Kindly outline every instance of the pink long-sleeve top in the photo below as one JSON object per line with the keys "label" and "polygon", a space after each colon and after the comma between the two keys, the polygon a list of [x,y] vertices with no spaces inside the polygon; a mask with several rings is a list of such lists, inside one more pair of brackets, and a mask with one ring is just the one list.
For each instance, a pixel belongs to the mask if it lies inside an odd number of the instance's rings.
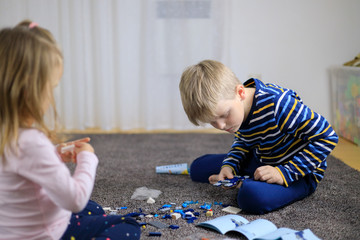
{"label": "pink long-sleeve top", "polygon": [[95,154],[85,151],[80,152],[77,156],[77,165],[72,176],[67,166],[61,160],[57,152],[55,147],[43,133],[35,129],[22,129],[19,134],[17,155],[11,151],[5,151],[6,162],[0,156],[0,239],[58,239],[62,236],[66,229],[72,212],[79,212],[85,207],[90,197],[93,188],[98,160]]}

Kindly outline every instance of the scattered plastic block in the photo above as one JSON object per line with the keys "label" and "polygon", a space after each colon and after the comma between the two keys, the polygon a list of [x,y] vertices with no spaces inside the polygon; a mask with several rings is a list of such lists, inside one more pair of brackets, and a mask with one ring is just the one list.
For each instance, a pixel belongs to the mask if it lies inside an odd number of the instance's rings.
{"label": "scattered plastic block", "polygon": [[161,237],[162,233],[161,235],[161,232],[149,232],[149,236],[160,237]]}
{"label": "scattered plastic block", "polygon": [[180,218],[181,218],[181,214],[176,212],[175,212],[171,214],[171,218],[175,220],[176,220]]}
{"label": "scattered plastic block", "polygon": [[128,208],[126,207],[117,207],[116,210],[118,210],[119,211],[120,210],[124,210]]}
{"label": "scattered plastic block", "polygon": [[209,217],[213,216],[213,211],[211,209],[206,212],[206,216]]}
{"label": "scattered plastic block", "polygon": [[184,214],[183,210],[180,209],[180,210],[177,209],[173,211],[176,213],[180,213],[182,218],[186,217],[185,216],[185,212]]}
{"label": "scattered plastic block", "polygon": [[183,201],[182,207],[185,208],[187,207],[191,204],[198,204],[198,201],[194,202],[195,201],[185,201],[184,203]]}
{"label": "scattered plastic block", "polygon": [[228,207],[222,209],[222,211],[232,214],[236,214],[240,212],[242,210],[240,209],[232,206],[228,206]]}
{"label": "scattered plastic block", "polygon": [[193,223],[195,219],[196,221],[197,218],[196,217],[192,217],[192,218],[187,219],[187,223]]}
{"label": "scattered plastic block", "polygon": [[147,203],[151,204],[155,203],[155,200],[153,198],[149,197],[147,201]]}
{"label": "scattered plastic block", "polygon": [[128,217],[137,217],[141,215],[143,213],[132,212],[134,213],[129,213],[123,216]]}
{"label": "scattered plastic block", "polygon": [[170,225],[169,228],[174,229],[178,229],[180,227],[177,225]]}
{"label": "scattered plastic block", "polygon": [[211,204],[208,203],[204,203],[204,204],[200,206],[200,209],[204,209],[209,210],[211,209]]}
{"label": "scattered plastic block", "polygon": [[166,204],[164,205],[159,209],[167,208],[171,208],[172,205],[170,204]]}
{"label": "scattered plastic block", "polygon": [[167,214],[166,214],[161,218],[164,219],[172,219],[171,215]]}
{"label": "scattered plastic block", "polygon": [[170,208],[160,208],[159,211],[163,212],[170,211]]}
{"label": "scattered plastic block", "polygon": [[189,212],[185,212],[185,219],[187,216],[194,217],[194,214],[192,212],[188,211]]}

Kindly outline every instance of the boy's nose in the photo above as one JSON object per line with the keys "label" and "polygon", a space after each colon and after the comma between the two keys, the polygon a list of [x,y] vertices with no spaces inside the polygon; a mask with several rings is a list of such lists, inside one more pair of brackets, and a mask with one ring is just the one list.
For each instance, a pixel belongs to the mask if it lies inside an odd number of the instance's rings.
{"label": "boy's nose", "polygon": [[224,121],[216,121],[213,125],[214,127],[220,130],[225,130],[226,125]]}

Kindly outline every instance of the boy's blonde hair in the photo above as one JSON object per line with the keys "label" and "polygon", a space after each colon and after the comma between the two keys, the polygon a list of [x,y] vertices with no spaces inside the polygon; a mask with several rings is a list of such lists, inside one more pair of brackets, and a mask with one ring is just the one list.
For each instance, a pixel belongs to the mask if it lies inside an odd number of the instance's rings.
{"label": "boy's blonde hair", "polygon": [[17,137],[18,139],[19,128],[25,128],[29,127],[28,121],[32,118],[35,127],[44,132],[50,139],[54,140],[56,135],[54,129],[50,130],[46,125],[44,121],[44,114],[43,105],[45,101],[50,101],[53,111],[55,122],[57,117],[52,88],[53,75],[56,68],[62,67],[63,56],[52,35],[49,31],[36,25],[30,21],[25,20],[13,28],[5,28],[0,31],[0,157],[4,156],[4,152],[7,147],[16,147]]}
{"label": "boy's blonde hair", "polygon": [[190,66],[183,72],[179,86],[183,107],[190,121],[197,126],[201,123],[209,123],[216,115],[215,113],[217,105],[221,100],[233,99],[235,96],[237,86],[241,83],[230,69],[221,63],[213,60],[204,60],[197,64]]}

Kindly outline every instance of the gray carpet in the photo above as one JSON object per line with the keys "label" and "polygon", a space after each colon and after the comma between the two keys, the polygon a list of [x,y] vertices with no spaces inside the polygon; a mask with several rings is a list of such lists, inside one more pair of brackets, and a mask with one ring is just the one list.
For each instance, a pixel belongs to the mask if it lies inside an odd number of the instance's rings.
{"label": "gray carpet", "polygon": [[[225,236],[203,228],[196,227],[195,224],[218,216],[225,215],[220,206],[214,206],[214,217],[206,217],[198,207],[200,204],[219,202],[235,206],[236,190],[224,190],[208,184],[191,182],[189,176],[183,175],[155,174],[155,166],[180,163],[191,164],[192,160],[201,155],[208,153],[226,153],[234,138],[229,134],[193,134],[98,134],[90,135],[92,144],[100,161],[98,168],[96,181],[91,199],[98,202],[104,207],[116,208],[126,206],[127,210],[120,210],[119,214],[123,215],[133,212],[139,212],[140,207],[144,213],[159,213],[158,208],[165,204],[175,203],[179,206],[185,201],[199,201],[199,205],[190,206],[201,213],[200,218],[191,224],[182,219],[177,220],[156,218],[157,220],[167,224],[174,224],[179,225],[180,229],[158,229],[148,225],[146,229],[143,229],[141,239],[153,239],[148,236],[149,232],[157,231],[162,233],[161,239],[199,239],[203,238],[216,239],[244,239],[239,235],[233,234]],[[251,221],[260,218],[268,219],[277,226],[291,228],[297,230],[309,229],[321,239],[360,239],[360,173],[346,165],[331,155],[328,159],[328,167],[325,177],[314,194],[307,198],[277,211],[263,215],[250,215],[240,212],[239,214]],[[154,204],[149,204],[144,201],[130,199],[135,189],[143,186],[163,191]],[[71,139],[80,138],[86,135],[72,135]],[[151,219],[140,220],[148,223]]]}

